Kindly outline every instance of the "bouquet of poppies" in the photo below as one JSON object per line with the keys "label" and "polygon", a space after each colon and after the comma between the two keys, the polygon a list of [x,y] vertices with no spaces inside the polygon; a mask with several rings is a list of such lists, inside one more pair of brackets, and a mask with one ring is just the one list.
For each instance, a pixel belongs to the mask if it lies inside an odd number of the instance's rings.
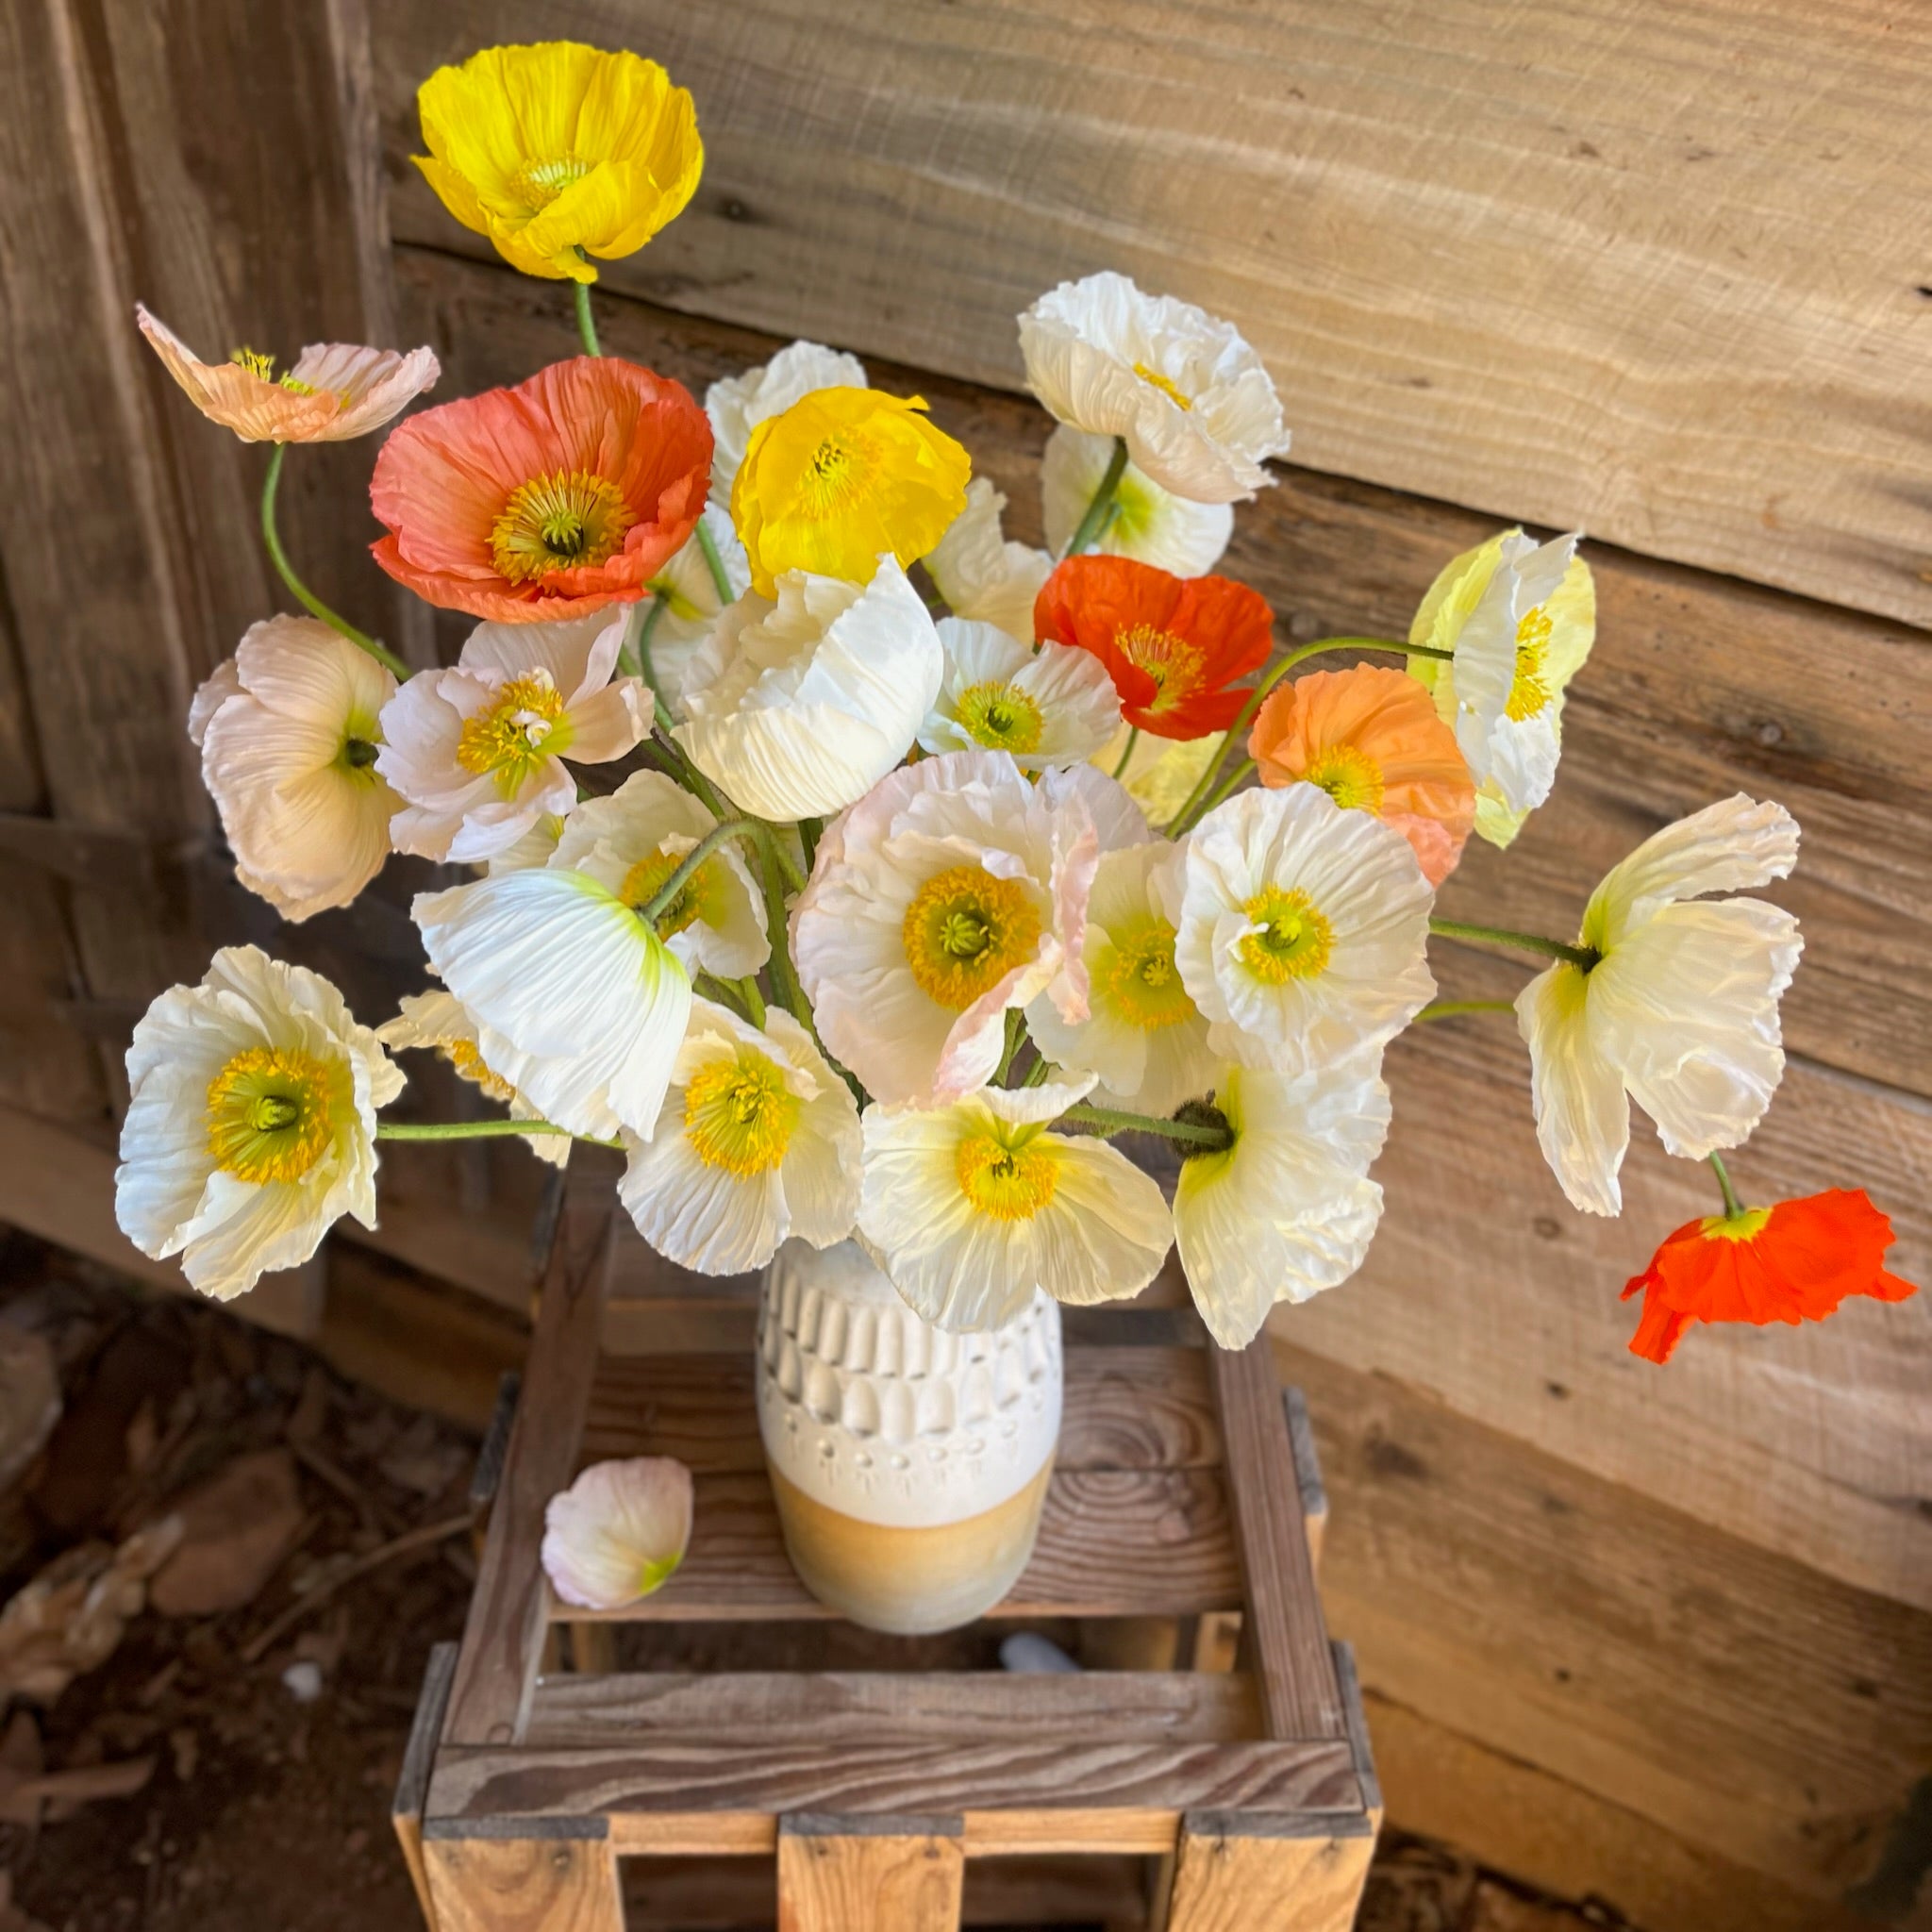
{"label": "bouquet of poppies", "polygon": [[[189,724],[242,880],[295,922],[355,898],[394,849],[472,869],[412,908],[438,987],[371,1030],[318,974],[238,948],[156,1002],[135,1032],[117,1205],[126,1233],[222,1297],[308,1257],[338,1215],[375,1222],[379,1141],[508,1132],[559,1163],[576,1137],[623,1150],[622,1204],[658,1251],[696,1271],[755,1270],[787,1240],[859,1241],[922,1317],[954,1330],[998,1324],[1044,1291],[1075,1305],[1136,1295],[1174,1245],[1214,1340],[1244,1346],[1274,1307],[1338,1285],[1361,1264],[1383,1207],[1372,1172],[1391,1117],[1382,1054],[1409,1024],[1501,1002],[1437,1001],[1431,934],[1506,943],[1541,965],[1515,1001],[1542,1152],[1576,1208],[1614,1215],[1633,1099],[1673,1154],[1714,1167],[1722,1208],[1671,1237],[1646,1274],[1638,1350],[1661,1361],[1690,1321],[1823,1316],[1846,1294],[1910,1291],[1882,1267],[1890,1227],[1860,1192],[1747,1209],[1722,1165],[1764,1114],[1782,1074],[1779,1006],[1802,946],[1794,918],[1746,892],[1791,871],[1799,829],[1781,807],[1735,795],[1659,831],[1610,872],[1560,940],[1436,919],[1433,898],[1472,835],[1507,846],[1556,780],[1565,691],[1592,647],[1594,590],[1576,540],[1505,532],[1445,565],[1403,640],[1331,638],[1276,655],[1267,603],[1216,572],[1234,517],[1290,443],[1268,371],[1228,324],[1105,272],[1055,288],[1018,319],[1029,386],[1057,423],[1041,469],[1046,551],[1005,537],[1002,497],[917,398],[874,389],[858,359],[803,341],[695,400],[677,383],[600,350],[590,297],[599,261],[638,250],[690,201],[703,160],[691,98],[649,59],[565,43],[486,50],[421,89],[425,175],[452,214],[527,275],[573,285],[583,350],[517,385],[418,411],[388,434],[370,486],[381,568],[432,604],[476,620],[455,665],[414,673],[297,579],[275,535],[275,495],[287,445],[378,430],[438,380],[432,352],[310,346],[284,375],[254,351],[207,365],[143,310],[139,325],[205,415],[273,449],[262,512],[270,556],[304,614],[259,622],[195,696]],[[508,1111],[446,1125],[383,1122],[407,1048],[435,1049]],[[1172,1199],[1112,1140],[1159,1136],[1179,1158]]]}

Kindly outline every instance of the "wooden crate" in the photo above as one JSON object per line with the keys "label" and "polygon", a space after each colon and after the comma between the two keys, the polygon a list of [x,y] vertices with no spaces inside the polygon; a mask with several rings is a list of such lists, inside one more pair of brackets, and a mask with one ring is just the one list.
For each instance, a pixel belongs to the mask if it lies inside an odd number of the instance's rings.
{"label": "wooden crate", "polygon": [[[625,1923],[619,1859],[775,1857],[778,1925],[793,1932],[949,1932],[959,1924],[968,1860],[1113,1855],[1112,1880],[1086,1903],[1067,1875],[1024,1909],[1185,1932],[1341,1932],[1353,1922],[1381,1812],[1349,1654],[1327,1641],[1314,1587],[1322,1491],[1296,1398],[1276,1385],[1265,1341],[1240,1355],[1206,1349],[1191,1313],[1169,1309],[1069,1311],[1065,1421],[1035,1557],[991,1623],[1076,1620],[1090,1657],[1158,1666],[1023,1675],[990,1670],[616,1670],[613,1624],[728,1624],[751,1649],[806,1620],[830,1620],[791,1572],[762,1461],[753,1399],[751,1290],[677,1288],[613,1303],[606,1294],[620,1233],[606,1178],[579,1160],[564,1197],[463,1641],[437,1649],[396,1802],[396,1828],[435,1932],[616,1932]],[[679,1457],[696,1479],[696,1524],[686,1563],[661,1591],[622,1613],[579,1612],[555,1599],[538,1563],[544,1505],[586,1460],[646,1453]],[[1144,1903],[1124,1918],[1119,1855],[1145,1859]],[[1239,1619],[1239,1651],[1218,1640]]]}

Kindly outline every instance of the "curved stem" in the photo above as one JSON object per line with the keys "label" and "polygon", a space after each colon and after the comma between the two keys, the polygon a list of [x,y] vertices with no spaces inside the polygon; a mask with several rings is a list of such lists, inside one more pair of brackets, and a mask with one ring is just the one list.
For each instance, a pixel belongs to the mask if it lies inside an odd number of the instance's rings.
{"label": "curved stem", "polygon": [[707,563],[721,607],[728,606],[735,600],[729,579],[716,543],[701,514],[695,528],[696,538]]}
{"label": "curved stem", "polygon": [[1569,962],[1588,974],[1603,957],[1596,949],[1507,929],[1432,918],[1429,923],[1431,932],[1445,937],[1504,944],[1557,960]]}
{"label": "curved stem", "polygon": [[278,443],[272,452],[260,499],[260,526],[264,544],[271,561],[286,587],[308,612],[388,668],[401,681],[410,675],[409,666],[375,639],[355,626],[316,597],[296,575],[281,545],[276,524],[275,502],[287,445]]}
{"label": "curved stem", "polygon": [[1055,1070],[1055,1064],[1043,1054],[1040,1054],[1021,1084],[1023,1089],[1034,1088],[1043,1083]]}
{"label": "curved stem", "polygon": [[1472,1000],[1434,1002],[1421,1009],[1414,1017],[1415,1023],[1430,1022],[1468,1014],[1493,1012],[1514,1012],[1513,1002],[1502,1000],[1475,999]]}
{"label": "curved stem", "polygon": [[1211,810],[1234,792],[1249,774],[1257,769],[1255,759],[1249,758],[1241,760],[1206,801],[1201,808],[1201,816]]}
{"label": "curved stem", "polygon": [[723,819],[731,816],[720,795],[671,737],[661,724],[654,723],[651,742],[682,784],[704,803],[716,818]]}
{"label": "curved stem", "polygon": [[654,721],[670,721],[673,713],[654,663],[651,649],[652,635],[669,602],[662,592],[654,592],[652,601],[639,627],[635,641],[635,654],[638,670],[654,696]]}
{"label": "curved stem", "polygon": [[1131,725],[1125,746],[1111,774],[1116,781],[1121,780],[1127,769],[1140,737],[1140,727]]}
{"label": "curved stem", "polygon": [[1062,555],[1063,558],[1077,556],[1099,536],[1112,504],[1128,460],[1127,447],[1124,438],[1116,437],[1112,455],[1095,492]]}
{"label": "curved stem", "polygon": [[1747,1211],[1737,1194],[1721,1156],[1714,1151],[1707,1158],[1718,1179],[1724,1194],[1727,1218],[1736,1219]]}
{"label": "curved stem", "polygon": [[734,982],[745,1005],[747,1013],[753,1024],[763,1029],[766,1018],[766,1007],[761,991],[755,976],[746,976]]}
{"label": "curved stem", "polygon": [[436,1141],[539,1135],[573,1138],[591,1144],[623,1150],[624,1141],[585,1135],[572,1135],[568,1129],[543,1120],[522,1121],[499,1116],[469,1122],[416,1124],[378,1122],[375,1138],[380,1141]]}
{"label": "curved stem", "polygon": [[578,281],[574,283],[576,321],[586,354],[591,357],[601,357],[603,353],[595,326],[591,308],[589,283]]}
{"label": "curved stem", "polygon": [[797,823],[803,850],[806,868],[808,874],[815,863],[816,852],[824,835],[824,825],[822,818],[808,816]]}
{"label": "curved stem", "polygon": [[1224,1151],[1230,1143],[1229,1134],[1217,1128],[1082,1104],[1070,1108],[1058,1117],[1057,1124],[1070,1124],[1098,1127],[1107,1135],[1132,1130],[1157,1135],[1207,1151]]}
{"label": "curved stem", "polygon": [[654,925],[703,864],[723,844],[734,838],[748,838],[762,848],[771,841],[771,832],[761,822],[748,817],[726,820],[706,834],[679,863],[657,892],[638,910],[641,917]]}

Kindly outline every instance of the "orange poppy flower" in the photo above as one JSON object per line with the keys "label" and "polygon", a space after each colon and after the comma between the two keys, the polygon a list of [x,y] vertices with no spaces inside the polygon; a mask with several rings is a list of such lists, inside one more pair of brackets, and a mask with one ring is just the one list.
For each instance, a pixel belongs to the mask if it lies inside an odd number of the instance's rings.
{"label": "orange poppy flower", "polygon": [[1863,1191],[1833,1191],[1729,1216],[1712,1216],[1687,1224],[1667,1238],[1645,1271],[1626,1285],[1624,1299],[1643,1291],[1644,1305],[1630,1351],[1662,1364],[1691,1322],[1799,1323],[1824,1319],[1849,1295],[1861,1294],[1894,1303],[1915,1292],[1915,1285],[1887,1272],[1882,1259],[1894,1239],[1889,1218],[1874,1207]]}
{"label": "orange poppy flower", "polygon": [[389,533],[372,547],[380,567],[433,604],[499,622],[557,621],[645,595],[651,578],[692,533],[708,491],[713,439],[705,414],[682,386],[618,358],[578,358],[546,367],[525,382],[431,408],[407,420],[386,440],[370,484],[373,509]]}
{"label": "orange poppy flower", "polygon": [[1040,638],[1083,648],[1099,658],[1111,675],[1126,721],[1148,734],[1174,740],[1191,740],[1230,728],[1251,692],[1232,682],[1265,664],[1272,647],[1273,610],[1257,592],[1229,579],[1212,575],[1183,580],[1151,565],[1114,556],[1082,555],[1060,562],[1043,585],[1035,603],[1035,629]]}
{"label": "orange poppy flower", "polygon": [[1414,850],[1430,885],[1438,887],[1455,867],[1474,824],[1474,783],[1450,726],[1437,715],[1433,695],[1421,682],[1400,670],[1361,666],[1336,672],[1317,673],[1276,687],[1255,717],[1247,746],[1263,785],[1274,789],[1306,781],[1322,787],[1343,808],[1365,809],[1403,834]]}

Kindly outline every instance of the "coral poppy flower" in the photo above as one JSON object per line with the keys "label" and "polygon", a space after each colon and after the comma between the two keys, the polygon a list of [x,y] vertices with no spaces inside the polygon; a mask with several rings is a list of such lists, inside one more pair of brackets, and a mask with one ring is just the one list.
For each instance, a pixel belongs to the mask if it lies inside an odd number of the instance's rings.
{"label": "coral poppy flower", "polygon": [[1655,1362],[1664,1363],[1691,1322],[1797,1323],[1825,1319],[1847,1296],[1858,1294],[1896,1303],[1916,1291],[1915,1285],[1887,1272],[1882,1261],[1894,1238],[1888,1216],[1874,1208],[1863,1191],[1832,1190],[1816,1195],[1690,1222],[1669,1235],[1644,1272],[1628,1282],[1623,1298],[1644,1292],[1641,1316],[1630,1351]]}
{"label": "coral poppy flower", "polygon": [[1035,605],[1035,626],[1040,639],[1080,646],[1100,658],[1112,675],[1126,721],[1148,734],[1187,741],[1230,728],[1251,692],[1247,687],[1231,685],[1265,663],[1272,646],[1273,613],[1263,597],[1247,587],[1218,575],[1181,580],[1158,568],[1117,557],[1086,555],[1061,561],[1042,588]]}
{"label": "coral poppy flower", "polygon": [[382,446],[371,483],[372,508],[390,533],[372,547],[381,568],[433,604],[499,622],[557,621],[645,595],[651,579],[691,535],[705,503],[713,445],[706,415],[682,386],[622,358],[575,358],[548,367],[525,382],[426,410],[404,423]]}
{"label": "coral poppy flower", "polygon": [[1432,695],[1419,681],[1398,670],[1361,666],[1335,673],[1318,673],[1275,688],[1257,714],[1247,745],[1263,785],[1274,789],[1305,781],[1324,788],[1341,808],[1367,810],[1401,833],[1413,847],[1431,886],[1439,886],[1455,867],[1474,821],[1474,784],[1451,727],[1438,717]]}

